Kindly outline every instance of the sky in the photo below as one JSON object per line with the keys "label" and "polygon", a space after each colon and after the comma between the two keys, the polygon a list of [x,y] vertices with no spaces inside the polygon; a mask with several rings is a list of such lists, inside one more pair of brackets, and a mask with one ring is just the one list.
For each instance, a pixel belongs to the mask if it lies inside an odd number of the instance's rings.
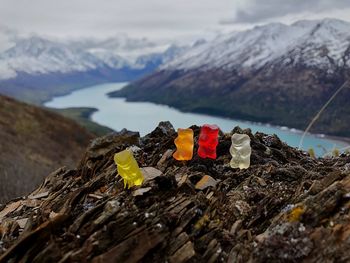
{"label": "sky", "polygon": [[152,40],[169,39],[195,39],[202,35],[208,35],[224,31],[242,30],[260,24],[271,22],[281,22],[290,23],[300,19],[317,19],[327,17],[339,18],[350,21],[350,0],[58,0],[0,0],[0,26],[15,29],[21,33],[35,33],[49,36],[71,38],[90,37],[103,38],[125,33],[132,37],[145,37]]}

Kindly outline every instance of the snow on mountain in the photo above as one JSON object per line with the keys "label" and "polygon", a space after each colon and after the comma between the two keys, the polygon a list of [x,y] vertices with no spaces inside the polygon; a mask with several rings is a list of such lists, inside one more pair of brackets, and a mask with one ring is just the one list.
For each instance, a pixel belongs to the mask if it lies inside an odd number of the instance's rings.
{"label": "snow on mountain", "polygon": [[190,49],[181,56],[162,66],[162,69],[182,69],[186,70],[195,69],[199,69],[206,70],[212,68],[234,69],[236,70],[249,68],[256,70],[274,61],[282,62],[286,65],[290,64],[295,65],[299,63],[303,63],[309,66],[325,67],[332,69],[337,66],[341,66],[345,64],[350,67],[349,57],[346,53],[350,48],[350,23],[344,21],[333,19],[326,19],[314,21],[299,21],[289,26],[279,23],[275,23],[256,27],[250,30],[242,32],[236,32],[226,35],[222,35],[212,41],[206,43],[197,47]]}
{"label": "snow on mountain", "polygon": [[347,54],[350,50],[350,23],[344,21],[332,19],[326,19],[321,21],[316,21],[313,23],[306,21],[293,24],[292,26],[305,28],[306,32],[300,37],[296,43],[295,47],[289,47],[288,51],[294,59],[294,65],[298,63],[304,63],[305,65],[312,66],[333,70],[337,67],[350,66],[349,62],[349,58]]}
{"label": "snow on mountain", "polygon": [[[134,62],[135,67],[146,67],[146,66],[151,64],[156,65],[162,65],[169,62],[173,60],[177,57],[180,56],[188,50],[191,46],[180,46],[173,44],[167,48],[164,52],[152,53],[144,55],[138,56]],[[195,42],[194,45],[198,45]]]}
{"label": "snow on mountain", "polygon": [[92,53],[98,51],[99,54],[104,53],[109,53],[117,55],[122,57],[130,62],[135,62],[138,57],[146,55],[154,54],[158,54],[164,52],[169,46],[169,44],[161,44],[152,42],[145,38],[130,38],[127,36],[122,34],[120,35],[101,40],[97,39],[81,39],[73,41],[67,41],[68,44],[77,48],[85,50]]}
{"label": "snow on mountain", "polygon": [[82,72],[106,67],[114,69],[132,69],[139,70],[144,68],[155,69],[161,65],[161,69],[199,69],[204,70],[215,68],[238,71],[242,69],[257,70],[270,63],[275,65],[294,66],[299,64],[326,69],[331,73],[338,67],[345,66],[350,67],[349,49],[350,43],[350,23],[334,19],[325,19],[314,21],[300,21],[288,26],[280,23],[275,23],[256,27],[250,30],[221,35],[209,41],[198,41],[191,46],[193,47],[154,43],[144,38],[133,39],[123,35],[102,40],[94,39],[87,39],[59,41],[37,36],[25,37],[19,37],[12,31],[3,27],[0,30],[0,79],[15,78],[18,72],[22,72],[33,75],[57,72],[61,73],[76,72]]}
{"label": "snow on mountain", "polygon": [[57,43],[35,36],[17,41],[16,45],[13,47],[0,54],[0,64],[4,69],[7,64],[7,68],[17,72],[25,72],[29,74],[39,74],[57,72],[64,73],[74,71],[83,71],[96,68],[99,64],[103,64],[97,58],[86,52],[73,49],[63,44]]}
{"label": "snow on mountain", "polygon": [[[174,56],[185,50],[183,47],[164,45],[157,45],[145,39],[131,39],[124,36],[102,40],[88,39],[84,39],[72,41],[62,41],[49,39],[38,36],[31,36],[29,37],[14,37],[11,44],[0,53],[0,79],[7,79],[16,77],[18,72],[23,72],[32,75],[37,75],[49,73],[58,73],[81,72],[107,67],[113,69],[139,70],[148,67],[149,70],[157,68],[161,64],[174,58]],[[10,39],[7,32],[6,39]],[[1,36],[6,34],[0,34],[0,42]]]}
{"label": "snow on mountain", "polygon": [[88,49],[88,54],[95,56],[95,57],[108,66],[112,68],[119,69],[121,68],[130,66],[130,65],[129,61],[128,61],[122,57],[107,50],[101,49],[90,49],[89,51]]}

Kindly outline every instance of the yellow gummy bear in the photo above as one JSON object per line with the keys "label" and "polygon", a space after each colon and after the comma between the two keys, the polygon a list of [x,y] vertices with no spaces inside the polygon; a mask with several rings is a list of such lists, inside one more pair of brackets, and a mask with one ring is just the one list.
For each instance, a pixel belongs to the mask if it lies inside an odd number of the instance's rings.
{"label": "yellow gummy bear", "polygon": [[187,129],[183,129],[179,128],[178,131],[178,136],[174,141],[177,148],[176,152],[172,155],[175,159],[180,161],[185,160],[191,160],[193,156],[194,141],[193,136],[193,130],[189,128]]}
{"label": "yellow gummy bear", "polygon": [[128,187],[129,188],[135,185],[139,186],[140,185],[142,184],[144,180],[144,176],[143,176],[139,167],[136,160],[135,159],[131,150],[127,149],[125,150],[115,154],[114,156],[114,160],[117,166],[118,173],[124,180],[124,188]]}
{"label": "yellow gummy bear", "polygon": [[244,134],[233,134],[231,139],[232,143],[230,148],[230,152],[232,156],[232,158],[230,162],[230,167],[235,168],[244,169],[249,168],[250,164],[251,150],[250,142],[250,138],[248,135]]}

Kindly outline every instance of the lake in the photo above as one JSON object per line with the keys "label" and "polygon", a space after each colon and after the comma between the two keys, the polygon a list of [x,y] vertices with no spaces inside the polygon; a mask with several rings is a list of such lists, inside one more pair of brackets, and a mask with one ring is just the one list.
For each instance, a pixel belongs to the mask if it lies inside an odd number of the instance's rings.
{"label": "lake", "polygon": [[[107,96],[107,93],[120,89],[128,83],[108,83],[106,84],[98,85],[78,90],[68,95],[57,97],[45,104],[45,106],[55,108],[82,107],[89,107],[99,109],[91,117],[93,121],[111,128],[118,131],[124,128],[134,131],[139,131],[142,136],[152,131],[157,126],[160,121],[170,121],[175,128],[185,128],[194,124],[198,125],[207,124],[216,124],[225,132],[231,131],[236,126],[243,128],[249,128],[254,132],[258,131],[270,134],[276,134],[284,141],[294,147],[298,147],[302,132],[284,127],[277,127],[266,124],[261,124],[210,116],[202,114],[184,113],[170,107],[146,102],[128,102],[123,98],[111,98]],[[326,148],[329,152],[336,147],[342,148],[348,145],[345,143],[329,139],[314,135],[307,135],[304,140],[303,149],[314,148],[317,155],[323,154]]]}

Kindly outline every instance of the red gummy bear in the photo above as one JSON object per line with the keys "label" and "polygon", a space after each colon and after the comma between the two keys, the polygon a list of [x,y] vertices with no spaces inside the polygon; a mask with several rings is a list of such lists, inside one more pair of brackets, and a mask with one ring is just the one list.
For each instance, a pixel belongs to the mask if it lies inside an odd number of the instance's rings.
{"label": "red gummy bear", "polygon": [[201,127],[201,128],[198,145],[199,143],[198,154],[201,158],[207,158],[216,159],[216,148],[218,144],[218,139],[219,127],[216,125],[210,125],[206,124]]}

